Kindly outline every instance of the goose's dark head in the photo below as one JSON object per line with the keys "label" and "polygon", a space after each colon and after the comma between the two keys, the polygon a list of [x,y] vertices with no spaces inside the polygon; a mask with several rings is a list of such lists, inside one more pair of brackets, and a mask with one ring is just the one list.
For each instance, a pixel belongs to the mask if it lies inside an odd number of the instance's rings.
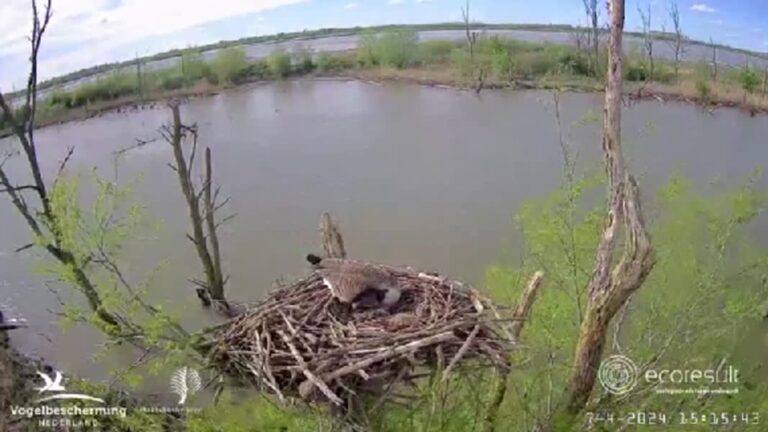
{"label": "goose's dark head", "polygon": [[316,255],[312,254],[308,254],[306,258],[309,263],[313,265],[319,265],[322,260],[322,258]]}

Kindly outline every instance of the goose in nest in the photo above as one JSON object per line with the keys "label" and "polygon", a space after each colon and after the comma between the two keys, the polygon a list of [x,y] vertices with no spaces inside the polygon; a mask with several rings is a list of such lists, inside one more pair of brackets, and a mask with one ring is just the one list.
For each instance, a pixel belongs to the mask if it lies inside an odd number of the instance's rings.
{"label": "goose in nest", "polygon": [[387,308],[397,303],[402,294],[393,276],[385,270],[372,265],[346,259],[328,258],[323,258],[309,253],[307,259],[314,267],[335,298],[346,304],[360,304],[364,306],[382,306]]}

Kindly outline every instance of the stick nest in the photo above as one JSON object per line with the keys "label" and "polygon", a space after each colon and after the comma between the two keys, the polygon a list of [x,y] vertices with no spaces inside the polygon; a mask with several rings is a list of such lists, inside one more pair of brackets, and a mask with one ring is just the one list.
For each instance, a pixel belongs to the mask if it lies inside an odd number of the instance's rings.
{"label": "stick nest", "polygon": [[403,292],[399,302],[389,309],[356,310],[334,298],[319,276],[314,273],[290,285],[277,288],[266,299],[224,325],[215,336],[210,358],[218,368],[239,381],[274,394],[283,402],[289,398],[328,402],[344,407],[363,394],[385,395],[395,384],[410,383],[419,375],[441,370],[444,378],[461,363],[470,362],[503,370],[509,367],[507,356],[513,340],[492,303],[476,291],[455,281],[406,269],[380,266],[393,274]]}

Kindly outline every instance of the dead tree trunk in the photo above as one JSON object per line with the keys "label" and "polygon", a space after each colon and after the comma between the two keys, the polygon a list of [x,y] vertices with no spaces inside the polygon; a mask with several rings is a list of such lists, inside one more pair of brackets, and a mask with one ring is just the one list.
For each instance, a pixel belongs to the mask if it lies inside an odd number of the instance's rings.
{"label": "dead tree trunk", "polygon": [[644,46],[649,65],[649,73],[645,81],[652,81],[654,78],[654,56],[653,49],[654,51],[652,29],[652,15],[651,6],[649,2],[645,12],[639,5],[637,10],[640,16],[642,25]]}
{"label": "dead tree trunk", "polygon": [[342,236],[337,224],[333,221],[331,215],[326,212],[322,214],[320,228],[322,236],[322,245],[326,256],[334,258],[346,258],[347,256]]}
{"label": "dead tree trunk", "polygon": [[473,61],[474,59],[474,47],[476,38],[474,33],[471,29],[470,14],[470,1],[466,0],[465,6],[462,10],[462,17],[464,22],[465,28],[465,36],[467,40],[468,50],[470,56],[470,60]]}
{"label": "dead tree trunk", "polygon": [[475,51],[475,47],[477,43],[477,33],[471,30],[470,5],[470,1],[466,0],[465,6],[462,10],[462,16],[465,27],[465,35],[467,42],[469,56],[472,84],[477,95],[482,91],[485,83],[486,73],[485,67],[476,61]]}
{"label": "dead tree trunk", "polygon": [[597,76],[599,69],[599,37],[598,14],[598,4],[597,0],[583,0],[585,11],[590,27],[591,34],[589,38],[589,42],[591,53],[588,57],[588,61],[591,73]]}
{"label": "dead tree trunk", "polygon": [[[226,281],[221,268],[220,250],[217,232],[218,225],[215,218],[215,213],[226,201],[221,204],[216,203],[218,192],[212,193],[212,174],[211,153],[208,147],[205,151],[205,170],[203,183],[199,191],[191,177],[197,148],[197,130],[195,126],[182,125],[178,103],[171,103],[171,107],[173,118],[170,130],[164,130],[164,137],[173,149],[175,165],[170,165],[177,175],[188,209],[192,232],[188,237],[194,245],[205,275],[205,281],[193,279],[200,299],[205,307],[212,303],[222,313],[229,314],[231,309],[225,298],[224,289]],[[191,135],[191,147],[188,159],[185,155],[183,147],[184,138]]]}
{"label": "dead tree trunk", "polygon": [[682,58],[684,46],[683,44],[684,38],[680,18],[679,8],[676,2],[672,2],[669,7],[669,15],[672,21],[675,38],[672,42],[672,46],[674,53],[674,71],[676,80],[679,79],[679,66]]}
{"label": "dead tree trunk", "polygon": [[710,38],[710,44],[712,49],[711,66],[711,71],[712,79],[716,81],[717,79],[718,72],[717,53],[717,47],[712,38]]}
{"label": "dead tree trunk", "polygon": [[[584,408],[593,388],[611,320],[628,299],[642,284],[654,265],[654,254],[643,219],[637,183],[625,167],[621,146],[622,50],[622,37],[625,17],[624,0],[609,0],[611,27],[603,122],[603,134],[602,145],[608,179],[608,198],[607,213],[602,234],[597,247],[594,270],[587,288],[587,308],[582,324],[562,409],[566,418],[575,416]],[[624,251],[617,264],[613,265],[616,246],[616,235],[622,224],[624,228]]]}

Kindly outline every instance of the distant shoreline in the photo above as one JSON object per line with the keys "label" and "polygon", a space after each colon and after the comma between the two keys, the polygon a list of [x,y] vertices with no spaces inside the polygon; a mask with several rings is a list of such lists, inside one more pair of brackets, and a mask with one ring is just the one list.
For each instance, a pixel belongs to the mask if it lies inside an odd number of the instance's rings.
{"label": "distant shoreline", "polygon": [[[117,62],[96,65],[43,81],[38,84],[38,90],[44,91],[54,87],[71,83],[78,80],[140,64],[179,57],[186,53],[200,53],[232,47],[237,47],[274,42],[313,40],[324,38],[359,35],[366,32],[381,32],[394,29],[406,29],[418,31],[464,30],[464,23],[434,23],[426,24],[400,25],[396,24],[368,27],[330,28],[299,32],[281,33],[222,41],[189,48],[173,49],[155,54]],[[548,33],[573,33],[587,29],[577,26],[554,24],[528,24],[500,23],[496,24],[474,23],[472,28],[476,30],[505,30],[536,31]],[[716,49],[748,55],[753,58],[768,61],[768,54],[748,50],[715,43]],[[711,47],[711,43],[687,38],[685,44]],[[658,41],[670,40],[671,35],[659,32],[653,32],[654,39]],[[8,93],[5,95],[11,99],[23,94],[22,90]],[[626,36],[643,37],[639,32],[624,32]],[[601,29],[601,35],[606,33]]]}
{"label": "distant shoreline", "polygon": [[[38,122],[37,129],[74,122],[83,121],[109,114],[118,113],[128,114],[146,109],[153,109],[174,99],[188,99],[210,97],[226,91],[246,91],[250,87],[272,84],[280,81],[274,80],[253,81],[230,87],[199,87],[157,94],[142,101],[132,97],[99,102],[87,107],[72,109],[59,116]],[[395,71],[383,69],[378,71],[359,71],[335,74],[316,74],[291,78],[287,80],[344,81],[353,81],[380,84],[402,83],[460,91],[475,91],[455,81],[424,73],[418,70]],[[768,106],[747,106],[735,101],[723,100],[704,103],[695,96],[651,86],[640,90],[640,85],[629,85],[625,90],[625,96],[630,100],[641,100],[656,101],[661,103],[674,102],[693,105],[711,112],[720,108],[737,109],[752,115],[768,115]],[[602,87],[569,83],[522,81],[514,84],[505,84],[489,83],[483,92],[503,90],[523,91],[530,90],[547,90],[580,93],[602,93]],[[10,131],[0,131],[0,139],[11,136]]]}

